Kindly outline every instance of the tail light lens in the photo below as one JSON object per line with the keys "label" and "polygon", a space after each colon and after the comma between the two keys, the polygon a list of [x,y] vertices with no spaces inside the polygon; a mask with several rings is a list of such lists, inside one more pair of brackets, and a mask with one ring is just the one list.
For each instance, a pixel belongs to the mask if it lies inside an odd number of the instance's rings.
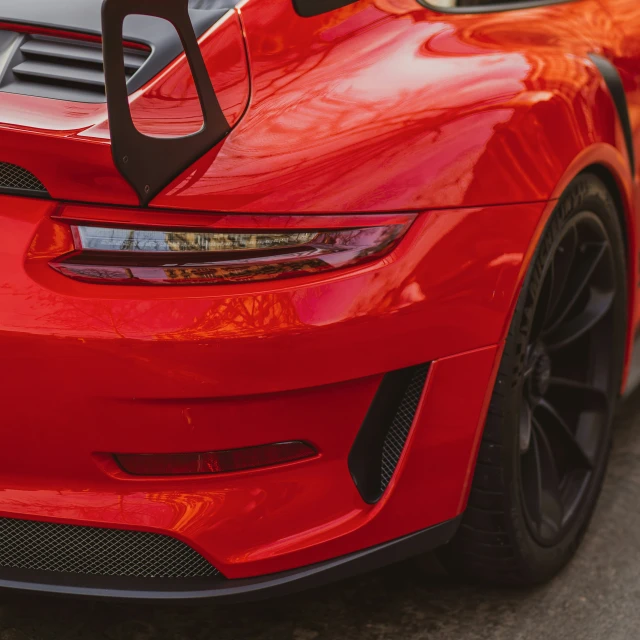
{"label": "tail light lens", "polygon": [[[308,228],[310,215],[296,228],[299,218],[292,217],[284,228],[241,228],[235,229],[114,226],[103,224],[74,222],[71,226],[74,250],[49,263],[54,269],[68,277],[92,283],[133,284],[209,284],[269,280],[318,273],[363,263],[380,257],[389,252],[406,232],[415,216],[402,214],[393,216],[390,222],[376,220],[376,216],[356,216],[358,222],[367,221],[365,225],[337,227],[336,218],[331,216],[332,228]],[[249,219],[254,223],[260,217],[254,216]]]}
{"label": "tail light lens", "polygon": [[116,455],[115,458],[121,468],[126,472],[133,475],[149,476],[196,475],[224,473],[271,466],[297,461],[316,456],[317,452],[311,445],[296,441],[224,451],[200,453],[164,454],[126,454]]}

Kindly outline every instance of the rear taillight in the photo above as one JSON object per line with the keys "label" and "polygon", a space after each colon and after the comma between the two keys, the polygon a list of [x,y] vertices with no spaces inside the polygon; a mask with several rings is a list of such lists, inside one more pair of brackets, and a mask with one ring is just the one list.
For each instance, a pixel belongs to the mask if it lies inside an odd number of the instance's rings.
{"label": "rear taillight", "polygon": [[[318,218],[318,228],[308,228],[314,217],[278,217],[279,227],[270,229],[273,219],[266,217],[262,227],[260,216],[238,216],[238,228],[201,228],[186,226],[114,226],[104,223],[74,221],[70,226],[74,250],[50,262],[53,268],[67,277],[94,283],[133,284],[208,284],[267,280],[318,273],[360,264],[380,257],[389,252],[406,232],[416,216],[409,214],[399,214],[390,217],[356,216],[357,225],[352,226],[346,218],[322,216]],[[227,226],[232,216],[224,218]],[[322,222],[331,224],[322,229]]]}
{"label": "rear taillight", "polygon": [[198,453],[162,454],[121,454],[114,457],[123,470],[131,475],[150,476],[195,475],[225,473],[278,465],[314,457],[318,454],[312,446],[303,442],[294,441],[225,451]]}

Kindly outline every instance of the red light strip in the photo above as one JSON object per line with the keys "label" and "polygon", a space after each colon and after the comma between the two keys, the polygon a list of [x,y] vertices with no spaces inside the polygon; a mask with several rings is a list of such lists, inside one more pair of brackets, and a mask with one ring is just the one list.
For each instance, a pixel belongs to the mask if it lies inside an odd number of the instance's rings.
{"label": "red light strip", "polygon": [[120,467],[126,472],[132,475],[143,476],[206,475],[232,472],[273,466],[315,457],[318,453],[312,446],[303,442],[296,441],[223,451],[199,453],[163,454],[120,454],[114,456]]}
{"label": "red light strip", "polygon": [[[38,35],[44,35],[68,39],[71,39],[99,43],[103,42],[101,36],[80,32],[28,25],[3,21],[0,21],[0,30]],[[149,52],[151,47],[142,43],[127,41],[123,41],[123,45],[128,48],[138,49]]]}

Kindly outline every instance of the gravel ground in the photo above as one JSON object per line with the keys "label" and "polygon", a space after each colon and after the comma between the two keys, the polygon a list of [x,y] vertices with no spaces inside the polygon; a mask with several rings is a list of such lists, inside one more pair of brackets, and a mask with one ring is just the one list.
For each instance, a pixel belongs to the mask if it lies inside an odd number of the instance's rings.
{"label": "gravel ground", "polygon": [[507,590],[489,589],[452,582],[433,569],[426,574],[411,562],[290,598],[255,605],[193,607],[137,606],[0,594],[0,640],[53,639],[166,640],[421,640],[442,639],[469,640],[517,640],[545,638],[552,640],[631,640],[640,636],[640,512],[640,393],[636,393],[621,406],[617,420],[615,444],[606,484],[592,525],[573,563],[549,585],[533,590]]}

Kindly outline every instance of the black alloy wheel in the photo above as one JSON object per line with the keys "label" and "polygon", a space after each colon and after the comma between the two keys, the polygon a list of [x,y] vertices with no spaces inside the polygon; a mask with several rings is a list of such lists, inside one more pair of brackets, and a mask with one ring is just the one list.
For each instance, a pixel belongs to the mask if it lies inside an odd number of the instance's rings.
{"label": "black alloy wheel", "polygon": [[460,530],[441,555],[448,566],[459,573],[489,582],[531,584],[547,580],[566,564],[578,546],[592,514],[602,484],[610,446],[613,414],[620,387],[626,339],[627,308],[625,250],[620,217],[609,191],[597,176],[587,173],[577,177],[561,199],[546,228],[533,259],[514,314],[493,394],[468,505]]}
{"label": "black alloy wheel", "polygon": [[561,538],[578,506],[592,477],[607,430],[609,411],[608,378],[615,345],[613,304],[617,287],[611,243],[606,228],[594,213],[583,211],[570,219],[562,230],[547,257],[541,294],[538,300],[526,350],[519,429],[521,486],[526,518],[532,535],[543,545],[552,545]]}

